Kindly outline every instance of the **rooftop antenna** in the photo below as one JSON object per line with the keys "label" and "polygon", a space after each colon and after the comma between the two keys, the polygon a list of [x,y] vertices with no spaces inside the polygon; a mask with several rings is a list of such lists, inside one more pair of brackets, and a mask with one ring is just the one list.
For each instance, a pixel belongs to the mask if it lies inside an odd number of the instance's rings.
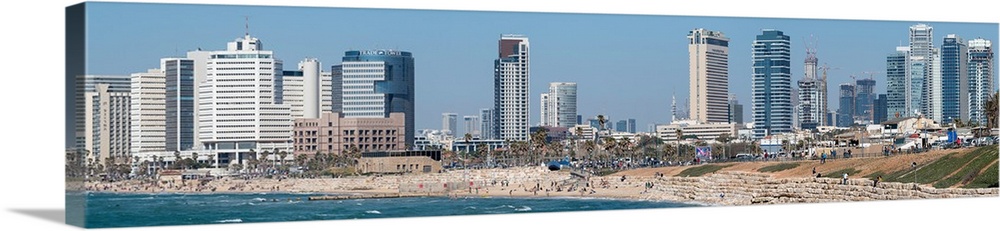
{"label": "rooftop antenna", "polygon": [[249,36],[249,24],[248,20],[249,22],[248,16],[245,16],[245,35]]}

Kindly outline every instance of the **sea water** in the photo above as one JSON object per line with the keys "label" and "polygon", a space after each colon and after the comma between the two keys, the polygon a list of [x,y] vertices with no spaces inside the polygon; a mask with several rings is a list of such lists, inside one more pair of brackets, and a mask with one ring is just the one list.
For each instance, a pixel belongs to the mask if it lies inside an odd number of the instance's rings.
{"label": "sea water", "polygon": [[585,198],[520,198],[498,197],[487,198],[479,197],[454,198],[442,197],[416,197],[309,201],[307,197],[331,194],[257,193],[228,193],[194,194],[166,193],[154,194],[88,193],[85,226],[89,228],[211,224],[228,223],[296,221],[408,217],[551,212],[688,207],[697,205],[671,202],[664,202]]}

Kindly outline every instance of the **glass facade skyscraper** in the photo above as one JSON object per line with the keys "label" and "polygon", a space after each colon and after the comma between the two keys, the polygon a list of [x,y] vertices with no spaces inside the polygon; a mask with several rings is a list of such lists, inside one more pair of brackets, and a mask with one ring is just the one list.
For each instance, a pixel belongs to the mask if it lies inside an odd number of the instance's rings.
{"label": "glass facade skyscraper", "polygon": [[194,60],[190,59],[174,58],[161,59],[165,74],[165,112],[166,118],[165,122],[166,132],[165,137],[166,145],[165,147],[166,151],[182,151],[189,150],[195,147],[194,138],[196,136],[194,128],[194,117],[196,113],[194,106],[195,102],[194,95],[195,88],[194,79]]}
{"label": "glass facade skyscraper", "polygon": [[871,121],[873,116],[873,104],[876,96],[875,91],[876,80],[872,79],[858,79],[856,82],[854,109],[854,116],[866,121]]}
{"label": "glass facade skyscraper", "polygon": [[[413,145],[415,133],[414,118],[415,107],[414,103],[415,95],[414,59],[411,52],[391,50],[355,50],[346,52],[342,60],[340,72],[341,78],[334,78],[333,83],[340,82],[341,86],[339,90],[342,94],[341,105],[345,118],[389,118],[391,112],[401,112],[405,114],[405,141],[407,145]],[[338,88],[332,91],[338,93]],[[334,108],[338,107],[335,103]]]}
{"label": "glass facade skyscraper", "polygon": [[756,140],[769,135],[788,132],[792,132],[792,107],[791,94],[790,37],[779,30],[767,29],[757,36],[753,43],[753,67],[752,110],[754,126],[753,135]]}
{"label": "glass facade skyscraper", "polygon": [[951,123],[956,119],[967,121],[969,117],[968,72],[967,54],[968,50],[964,41],[958,35],[950,34],[944,38],[941,48],[941,111],[943,123]]}
{"label": "glass facade skyscraper", "polygon": [[911,95],[909,89],[913,86],[910,82],[908,64],[908,57],[909,47],[897,47],[896,52],[888,55],[886,58],[886,70],[887,96],[886,101],[888,119],[892,119],[896,118],[909,116],[914,111],[911,107],[909,99]]}

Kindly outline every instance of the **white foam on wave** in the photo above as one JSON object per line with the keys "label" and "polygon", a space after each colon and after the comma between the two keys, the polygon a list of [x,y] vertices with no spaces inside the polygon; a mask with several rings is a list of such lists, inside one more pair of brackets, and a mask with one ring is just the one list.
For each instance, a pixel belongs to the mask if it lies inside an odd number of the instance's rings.
{"label": "white foam on wave", "polygon": [[241,219],[228,219],[224,220],[216,221],[218,223],[240,223],[244,221]]}
{"label": "white foam on wave", "polygon": [[520,208],[515,209],[515,211],[529,211],[533,210],[529,207],[527,206],[523,206]]}
{"label": "white foam on wave", "polygon": [[366,211],[365,213],[372,214],[381,214],[381,212],[377,210],[368,210],[370,211]]}
{"label": "white foam on wave", "polygon": [[474,206],[467,206],[469,207],[465,207],[465,209],[471,209],[473,210],[478,209]]}
{"label": "white foam on wave", "polygon": [[267,199],[263,198],[259,198],[260,197],[256,198],[253,198],[254,201],[260,202],[267,201]]}

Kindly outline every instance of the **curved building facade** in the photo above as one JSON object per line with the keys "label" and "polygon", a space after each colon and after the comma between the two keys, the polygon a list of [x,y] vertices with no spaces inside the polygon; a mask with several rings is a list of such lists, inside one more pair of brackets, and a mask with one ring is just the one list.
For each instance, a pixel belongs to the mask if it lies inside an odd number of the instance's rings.
{"label": "curved building facade", "polygon": [[360,50],[346,51],[342,63],[339,67],[340,77],[335,77],[334,82],[340,82],[340,88],[333,90],[341,92],[341,108],[345,118],[389,118],[390,113],[400,112],[405,114],[405,145],[412,145],[414,141],[415,84],[414,79],[414,61],[411,52],[381,49],[383,50]]}

